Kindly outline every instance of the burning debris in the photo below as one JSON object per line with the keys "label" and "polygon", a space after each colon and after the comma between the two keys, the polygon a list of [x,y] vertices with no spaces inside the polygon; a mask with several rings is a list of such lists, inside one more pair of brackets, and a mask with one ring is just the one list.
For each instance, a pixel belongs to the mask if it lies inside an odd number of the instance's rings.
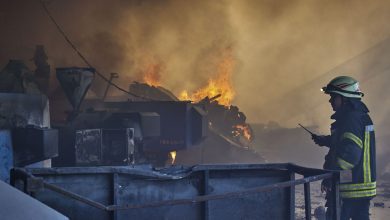
{"label": "burning debris", "polygon": [[232,127],[237,130],[233,131],[233,134],[235,137],[242,136],[247,140],[251,142],[253,139],[253,134],[251,127],[250,128],[249,124],[244,124],[240,125],[236,125]]}
{"label": "burning debris", "polygon": [[221,61],[217,65],[217,72],[216,77],[208,80],[208,84],[192,93],[193,94],[189,94],[187,90],[182,91],[179,96],[179,100],[189,100],[193,102],[199,102],[203,100],[207,97],[214,97],[218,96],[218,104],[226,106],[230,106],[232,101],[234,98],[235,94],[232,83],[231,79],[232,75],[235,65],[235,61],[232,55],[232,50],[229,48],[224,51]]}
{"label": "burning debris", "polygon": [[[240,161],[239,156],[244,155],[252,161],[264,161],[261,157],[250,148],[250,144],[253,140],[253,133],[250,125],[246,123],[246,117],[237,106],[230,105],[235,93],[232,85],[231,78],[234,67],[234,61],[230,49],[225,51],[222,58],[218,64],[216,77],[209,79],[208,84],[187,97],[192,101],[185,101],[185,97],[178,98],[170,91],[161,86],[160,75],[162,68],[162,63],[145,65],[142,78],[145,83],[135,82],[129,85],[129,92],[139,95],[131,98],[126,97],[124,102],[117,102],[113,108],[119,108],[122,112],[129,108],[135,111],[141,111],[161,109],[162,101],[178,102],[178,105],[189,105],[196,110],[190,110],[191,114],[200,114],[201,121],[207,120],[204,126],[200,124],[194,126],[210,131],[207,140],[200,144],[198,151],[210,154],[208,158],[203,155],[200,160],[194,161],[194,163],[205,162],[218,162],[215,157],[223,157],[222,162],[248,162],[248,160]],[[70,77],[72,71],[81,68],[57,68],[57,76],[63,88],[59,94],[58,89],[49,94],[50,101],[54,104],[51,109],[53,122],[58,126],[66,127],[72,124],[78,129],[103,128],[104,123],[99,126],[92,127],[90,126],[77,128],[79,118],[89,115],[98,114],[114,114],[114,110],[107,106],[111,97],[107,95],[110,83],[106,87],[103,99],[96,96],[92,99],[88,98],[87,91],[91,82],[87,83],[83,81],[73,84],[83,78],[77,75]],[[42,45],[38,46],[35,53],[34,60],[37,67],[35,72],[31,71],[21,62],[11,62],[3,71],[2,77],[13,76],[18,76],[14,70],[8,71],[12,67],[20,70],[20,83],[12,83],[12,85],[33,85],[38,91],[43,90],[47,93],[50,74],[50,67],[47,63],[47,56]],[[177,148],[176,134],[169,139],[162,141],[164,152],[155,152],[148,150],[139,150],[144,154],[144,159],[134,157],[131,161],[156,162],[160,167],[164,161],[169,164],[182,163],[187,165],[189,161],[183,160],[183,149],[188,150],[188,140],[180,142],[186,148]],[[69,99],[73,110],[60,102],[69,102],[63,98],[59,99],[58,94]],[[163,124],[164,118],[175,114],[159,112]],[[63,165],[63,158],[56,158],[53,164]],[[174,125],[168,123],[161,135],[167,130],[172,130]],[[148,146],[159,146],[159,143],[145,145],[147,140],[145,138],[142,149]],[[111,84],[113,79],[120,76],[113,73],[108,80]],[[86,97],[85,106],[81,108],[81,101]],[[92,124],[104,120],[98,117]],[[67,111],[67,117],[58,113]],[[202,130],[199,137],[206,136]],[[223,151],[226,155],[216,153]],[[32,83],[21,83],[27,80]],[[146,103],[151,101],[158,101],[154,103]],[[179,120],[188,120],[187,117]],[[70,72],[65,74],[59,72]],[[7,75],[7,71],[12,73]],[[66,86],[62,85],[66,81]],[[20,90],[25,89],[21,86]]]}
{"label": "burning debris", "polygon": [[235,60],[232,53],[232,48],[228,47],[222,51],[222,55],[216,65],[216,72],[215,77],[209,79],[206,85],[198,89],[190,94],[187,90],[183,90],[177,98],[173,93],[161,86],[161,64],[151,64],[147,66],[143,72],[143,77],[144,83],[133,82],[130,86],[130,91],[152,100],[165,100],[176,101],[180,100],[192,102],[206,111],[208,115],[210,130],[234,142],[240,147],[249,148],[250,144],[254,138],[253,132],[249,124],[246,123],[246,117],[243,112],[240,112],[238,107],[230,104],[236,95],[233,88],[232,77],[235,66]]}
{"label": "burning debris", "polygon": [[209,126],[215,131],[220,134],[234,141],[244,148],[249,148],[250,144],[253,140],[253,133],[250,125],[246,123],[246,117],[243,112],[240,112],[238,107],[233,105],[227,106],[222,105],[216,100],[220,96],[216,96],[211,98],[211,99],[207,97],[196,104],[203,107],[208,114],[208,117],[210,122]]}
{"label": "burning debris", "polygon": [[[175,160],[176,152],[170,152],[169,157],[172,165],[176,160],[180,163],[193,164],[206,161],[211,163],[216,162],[240,162],[240,154],[244,159],[241,161],[263,161],[265,160],[252,149],[251,144],[254,139],[254,135],[251,126],[246,121],[246,117],[244,113],[240,111],[238,107],[233,105],[226,106],[219,103],[219,99],[224,96],[220,93],[212,97],[207,96],[193,104],[202,109],[207,113],[209,132],[210,130],[207,140],[201,143],[197,151],[202,151],[206,150],[211,156],[200,155],[200,161],[184,160],[181,158]],[[148,100],[178,101],[178,98],[173,95],[170,91],[160,86],[149,85],[145,83],[133,82],[130,86],[130,91],[135,93],[140,94]],[[183,152],[178,152],[176,156],[189,158],[190,156]],[[223,155],[219,152],[229,152],[231,153],[223,154],[224,160],[214,159]],[[146,100],[135,97],[134,100],[144,101]],[[196,155],[196,152],[190,151]],[[204,94],[213,94],[211,93],[206,93]]]}
{"label": "burning debris", "polygon": [[[208,114],[209,123],[209,127],[214,131],[223,135],[236,142],[246,148],[248,148],[254,137],[253,132],[249,124],[246,123],[246,117],[244,113],[240,111],[238,107],[233,105],[227,106],[223,105],[219,103],[219,98],[223,96],[219,94],[215,96],[210,98],[207,96],[202,99],[194,104],[200,107],[205,110]],[[135,82],[130,85],[131,91],[133,92],[142,90],[144,96],[152,100],[173,101],[177,101],[177,98],[169,91],[160,86],[160,87],[151,86],[147,84]]]}
{"label": "burning debris", "polygon": [[[215,77],[209,79],[206,85],[190,93],[186,90],[183,90],[178,97],[172,92],[162,86],[161,79],[161,74],[163,70],[163,64],[156,62],[151,62],[140,71],[140,77],[144,82],[139,82],[135,81],[129,85],[129,92],[139,95],[131,98],[132,101],[189,101],[207,113],[208,125],[210,133],[208,139],[213,139],[214,141],[206,141],[200,144],[199,149],[208,148],[215,148],[219,151],[224,151],[235,152],[231,148],[229,151],[227,146],[249,151],[244,153],[254,154],[258,161],[265,161],[251,149],[251,144],[254,139],[252,128],[246,121],[246,115],[236,106],[230,105],[235,95],[231,79],[234,71],[235,63],[231,48],[228,48],[222,51],[222,55],[216,65],[216,72]],[[176,151],[171,151],[168,156],[172,165],[176,160]],[[238,156],[222,161],[225,162],[238,162]],[[181,157],[186,153],[178,152],[178,156]],[[245,156],[252,161],[257,161],[251,157]],[[218,157],[217,153],[209,152],[213,155]],[[180,163],[187,163],[179,158]],[[204,155],[200,161],[204,162]],[[211,158],[208,162],[214,162]],[[194,161],[194,163],[199,163],[199,161]],[[236,152],[232,154],[241,154]],[[216,146],[224,146],[221,148]]]}

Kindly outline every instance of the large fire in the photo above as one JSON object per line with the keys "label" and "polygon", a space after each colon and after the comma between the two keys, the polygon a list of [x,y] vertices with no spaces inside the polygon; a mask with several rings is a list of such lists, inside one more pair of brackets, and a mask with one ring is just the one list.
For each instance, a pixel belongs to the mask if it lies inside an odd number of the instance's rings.
{"label": "large fire", "polygon": [[[209,102],[205,101],[210,105],[204,106],[210,117],[209,127],[239,143],[243,146],[248,147],[253,140],[253,133],[248,123],[245,123],[245,117],[243,113],[239,111],[237,107],[232,105],[231,104],[235,96],[235,92],[233,88],[232,78],[236,60],[235,60],[230,47],[222,51],[222,55],[216,63],[214,77],[209,78],[207,84],[191,93],[184,89],[179,95],[179,99],[195,102],[199,102],[208,97]],[[160,86],[161,64],[150,64],[142,71],[143,81],[150,86]],[[171,163],[174,164],[176,156],[176,151],[170,152]],[[217,102],[212,102],[213,100],[217,100]],[[220,113],[224,111],[224,115]],[[211,125],[215,122],[215,126]]]}
{"label": "large fire", "polygon": [[160,73],[161,69],[161,65],[159,64],[151,64],[149,65],[148,65],[142,75],[143,75],[143,81],[147,84],[151,86],[155,86],[156,87],[161,85],[161,77]]}
{"label": "large fire", "polygon": [[222,59],[218,65],[216,77],[209,80],[207,85],[190,94],[185,90],[180,93],[179,98],[181,100],[190,100],[194,102],[198,102],[206,97],[210,98],[220,94],[221,95],[218,99],[219,104],[227,106],[231,105],[231,103],[235,95],[235,93],[233,89],[231,77],[235,66],[235,61],[230,49],[224,51]]}

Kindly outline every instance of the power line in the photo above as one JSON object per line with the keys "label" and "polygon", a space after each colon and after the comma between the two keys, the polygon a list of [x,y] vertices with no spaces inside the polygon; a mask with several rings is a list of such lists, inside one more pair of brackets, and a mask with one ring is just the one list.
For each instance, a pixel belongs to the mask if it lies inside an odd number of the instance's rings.
{"label": "power line", "polygon": [[102,74],[94,67],[90,64],[90,63],[85,57],[77,48],[72,42],[51,14],[49,10],[43,0],[39,0],[44,10],[50,19],[56,27],[65,40],[78,55],[85,63],[87,65],[91,68],[94,68],[98,76],[99,76],[105,81],[112,86],[125,93],[141,99],[153,101],[158,101],[153,99],[136,94],[126,90],[120,87],[111,81]]}

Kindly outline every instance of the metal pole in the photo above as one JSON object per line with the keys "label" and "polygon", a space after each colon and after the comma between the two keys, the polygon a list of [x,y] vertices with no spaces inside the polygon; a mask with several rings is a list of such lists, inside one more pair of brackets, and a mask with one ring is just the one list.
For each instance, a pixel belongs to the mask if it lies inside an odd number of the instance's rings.
{"label": "metal pole", "polygon": [[[118,203],[118,195],[119,191],[118,182],[118,177],[119,179],[118,173],[113,173],[112,176],[112,204],[117,205]],[[115,209],[111,214],[111,219],[116,220],[118,219],[118,213]]]}
{"label": "metal pole", "polygon": [[[203,188],[204,186],[203,193],[204,195],[208,195],[209,193],[209,170],[206,170],[205,169],[203,179],[204,177]],[[208,201],[204,201],[202,205],[203,206],[204,214],[204,220],[209,220],[209,203]]]}
{"label": "metal pole", "polygon": [[310,189],[310,182],[306,183],[304,183],[304,190],[305,206],[305,218],[306,220],[310,220],[311,218],[311,206]]}
{"label": "metal pole", "polygon": [[335,220],[340,220],[340,196],[339,191],[340,173],[338,172],[334,172],[332,176],[332,189],[333,195],[332,199],[333,213],[332,212],[333,218]]}
{"label": "metal pole", "polygon": [[[295,186],[291,186],[289,189],[290,192],[289,211],[290,220],[295,220]],[[290,180],[295,180],[295,173],[292,171],[290,171]]]}
{"label": "metal pole", "polygon": [[[66,196],[82,202],[87,204],[93,207],[103,210],[107,210],[106,206],[102,204],[89,199],[79,195],[75,193],[73,193],[63,189],[60,187],[50,184],[43,182],[45,188],[49,189]],[[112,211],[111,209],[110,211]]]}

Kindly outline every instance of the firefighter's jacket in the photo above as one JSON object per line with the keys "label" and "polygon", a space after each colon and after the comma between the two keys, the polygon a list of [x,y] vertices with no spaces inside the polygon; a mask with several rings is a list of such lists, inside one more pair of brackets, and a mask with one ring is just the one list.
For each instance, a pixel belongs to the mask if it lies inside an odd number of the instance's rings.
{"label": "firefighter's jacket", "polygon": [[325,158],[324,169],[341,170],[341,175],[348,173],[352,176],[349,181],[340,184],[340,194],[342,198],[364,198],[376,196],[376,167],[375,144],[375,136],[373,123],[368,114],[369,111],[363,102],[357,99],[352,99],[339,111],[332,115],[331,119],[336,120],[331,126],[331,134],[327,139],[329,151]]}

